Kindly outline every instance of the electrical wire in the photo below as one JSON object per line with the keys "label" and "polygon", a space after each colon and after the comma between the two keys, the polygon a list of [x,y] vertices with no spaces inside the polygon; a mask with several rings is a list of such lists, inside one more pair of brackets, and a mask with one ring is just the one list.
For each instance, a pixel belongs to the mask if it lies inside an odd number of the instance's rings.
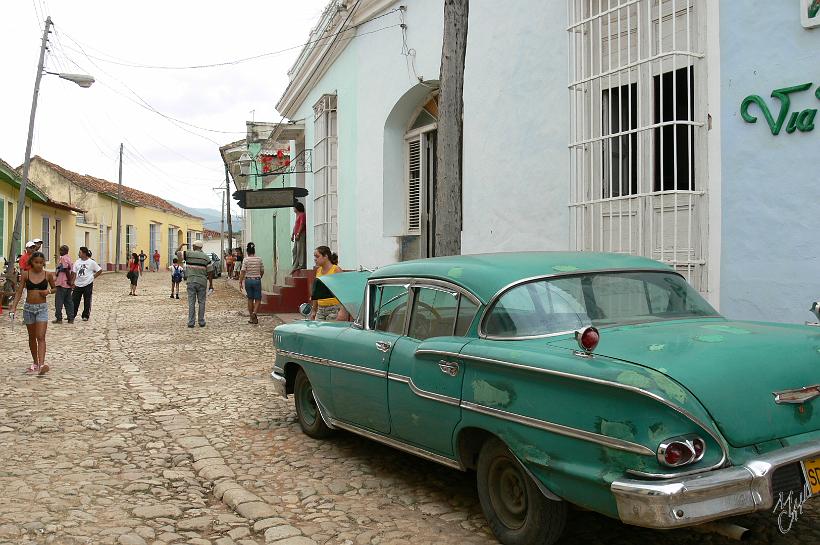
{"label": "electrical wire", "polygon": [[[191,70],[231,66],[255,60],[288,52],[330,39],[334,39],[339,35],[327,36],[306,42],[302,44],[282,49],[233,60],[207,64],[174,66],[164,65],[153,65],[134,62],[118,58],[105,53],[108,59],[88,54],[83,50],[81,43],[66,32],[62,33],[83,51],[78,51],[68,46],[67,48],[76,52],[82,53],[91,58],[108,63],[131,68],[163,70]],[[399,7],[361,22],[344,30],[344,32],[352,31],[368,23],[382,18],[401,10]],[[363,35],[394,27],[399,25],[392,25],[378,30],[360,34]],[[90,49],[98,51],[102,50],[87,46]]]}

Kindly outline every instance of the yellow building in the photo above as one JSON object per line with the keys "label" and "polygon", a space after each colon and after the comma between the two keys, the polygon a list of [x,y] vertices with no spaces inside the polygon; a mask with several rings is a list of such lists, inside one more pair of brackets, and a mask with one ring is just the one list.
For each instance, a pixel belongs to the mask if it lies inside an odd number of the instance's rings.
{"label": "yellow building", "polygon": [[[27,187],[25,206],[21,231],[21,246],[33,238],[41,238],[44,242],[42,251],[46,257],[48,269],[54,267],[61,244],[71,244],[75,238],[75,230],[76,218],[84,212],[83,207],[68,204],[50,197],[37,186],[30,182]],[[19,172],[0,158],[0,257],[9,258],[10,249],[20,186],[22,178]],[[5,264],[0,258],[0,267]]]}
{"label": "yellow building", "polygon": [[[35,155],[31,162],[30,177],[42,191],[54,199],[86,211],[76,216],[73,241],[67,244],[73,247],[86,246],[91,250],[96,261],[109,270],[113,270],[116,257],[116,225],[118,184],[88,175],[78,174]],[[123,185],[122,191],[120,267],[124,268],[129,254],[143,251],[151,257],[156,249],[161,255],[160,265],[166,268],[170,263],[174,252],[180,243],[202,239],[203,220],[176,207],[159,197]],[[145,267],[151,262],[149,256]]]}

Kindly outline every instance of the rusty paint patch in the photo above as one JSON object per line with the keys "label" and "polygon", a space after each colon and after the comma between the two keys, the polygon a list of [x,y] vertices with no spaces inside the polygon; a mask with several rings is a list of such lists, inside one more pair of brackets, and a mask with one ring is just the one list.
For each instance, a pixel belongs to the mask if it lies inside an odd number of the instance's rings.
{"label": "rusty paint patch", "polygon": [[708,343],[719,343],[724,342],[725,338],[721,335],[702,335],[694,337],[696,341]]}
{"label": "rusty paint patch", "polygon": [[652,382],[649,377],[640,373],[633,371],[624,371],[616,377],[617,381],[623,384],[640,388],[647,388],[651,386]]}
{"label": "rusty paint patch", "polygon": [[552,267],[553,270],[559,272],[572,272],[578,270],[578,267],[571,265],[557,265]]}
{"label": "rusty paint patch", "polygon": [[447,271],[447,276],[451,278],[461,278],[463,274],[463,268],[461,267],[454,267]]}
{"label": "rusty paint patch", "polygon": [[636,433],[635,425],[629,422],[611,421],[601,418],[600,417],[597,424],[601,434],[607,436],[621,439],[629,441],[634,441]]}
{"label": "rusty paint patch", "polygon": [[653,344],[648,347],[649,352],[650,351],[663,351],[667,345],[663,344]]}
{"label": "rusty paint patch", "polygon": [[655,442],[659,443],[668,437],[668,435],[662,422],[657,423],[653,424],[649,427],[649,437]]}
{"label": "rusty paint patch", "polygon": [[510,392],[506,389],[495,386],[483,380],[479,379],[472,382],[473,396],[475,401],[480,403],[498,407],[505,407],[509,405],[513,398]]}
{"label": "rusty paint patch", "polygon": [[659,389],[669,396],[671,398],[681,403],[685,402],[687,398],[687,391],[672,380],[663,375],[659,374],[653,378]]}

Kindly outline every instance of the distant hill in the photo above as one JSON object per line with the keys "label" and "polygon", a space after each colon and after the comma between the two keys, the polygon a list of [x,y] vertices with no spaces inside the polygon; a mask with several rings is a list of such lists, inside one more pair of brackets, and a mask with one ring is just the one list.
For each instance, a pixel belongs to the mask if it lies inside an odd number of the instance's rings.
{"label": "distant hill", "polygon": [[[197,208],[189,207],[177,202],[171,201],[167,201],[174,205],[189,213],[203,218],[204,227],[219,232],[221,224],[221,211],[216,209],[204,208]],[[233,214],[232,225],[234,232],[239,232],[242,228],[242,218]],[[224,227],[227,229],[227,225]]]}

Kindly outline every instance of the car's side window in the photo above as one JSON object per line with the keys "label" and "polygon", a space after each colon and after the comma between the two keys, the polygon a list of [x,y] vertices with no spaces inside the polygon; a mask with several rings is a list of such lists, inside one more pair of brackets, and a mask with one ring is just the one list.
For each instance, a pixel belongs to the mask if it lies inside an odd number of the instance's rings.
{"label": "car's side window", "polygon": [[463,295],[459,296],[459,307],[456,321],[454,334],[457,336],[462,336],[466,335],[478,309],[478,305]]}
{"label": "car's side window", "polygon": [[421,340],[433,337],[453,335],[458,309],[458,295],[450,291],[434,288],[420,287],[415,289],[415,295],[408,334],[409,337]]}
{"label": "car's side window", "polygon": [[370,329],[388,332],[399,335],[403,334],[405,317],[407,310],[407,288],[402,285],[379,285],[371,287],[371,298]]}

